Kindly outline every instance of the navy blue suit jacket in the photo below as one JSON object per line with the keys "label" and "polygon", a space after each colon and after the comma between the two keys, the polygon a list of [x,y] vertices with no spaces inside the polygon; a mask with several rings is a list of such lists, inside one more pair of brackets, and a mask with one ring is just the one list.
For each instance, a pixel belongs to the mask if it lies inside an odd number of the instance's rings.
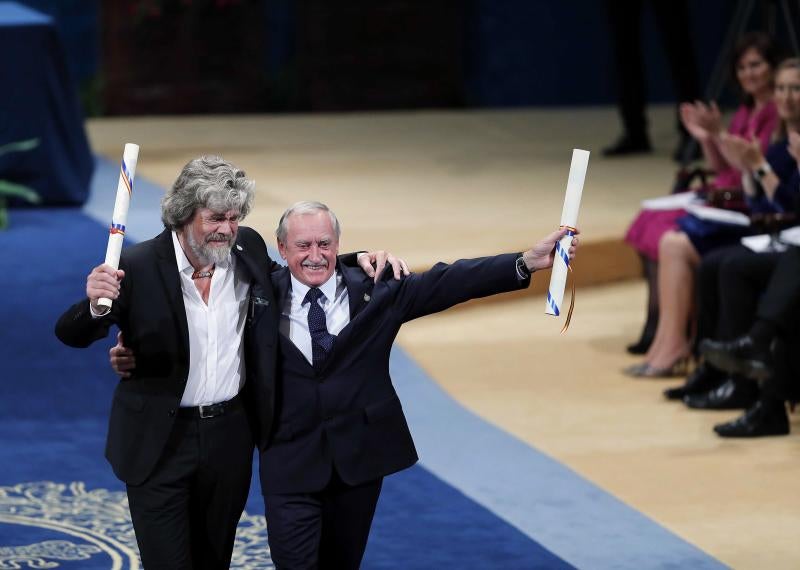
{"label": "navy blue suit jacket", "polygon": [[[359,269],[338,266],[348,290],[351,321],[338,335],[333,350],[318,373],[289,339],[279,332],[279,369],[276,390],[275,428],[269,443],[261,452],[260,471],[262,490],[265,494],[307,493],[322,490],[329,481],[333,466],[345,484],[355,485],[387,475],[413,465],[418,458],[402,408],[389,376],[389,357],[393,342],[402,324],[415,318],[440,311],[467,300],[528,287],[530,279],[519,280],[515,268],[517,254],[458,261],[450,265],[440,263],[424,273],[414,274],[399,281],[392,278],[390,271],[376,284]],[[271,273],[277,302],[282,304],[289,294],[290,278],[288,268]]]}

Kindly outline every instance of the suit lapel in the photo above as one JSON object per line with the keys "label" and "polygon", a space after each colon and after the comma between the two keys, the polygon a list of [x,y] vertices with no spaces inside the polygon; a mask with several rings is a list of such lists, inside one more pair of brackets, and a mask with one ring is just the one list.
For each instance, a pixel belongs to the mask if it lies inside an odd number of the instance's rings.
{"label": "suit lapel", "polygon": [[351,322],[364,307],[369,302],[372,288],[371,278],[367,276],[360,267],[353,268],[338,264],[337,268],[343,276],[343,280],[348,293],[350,320]]}
{"label": "suit lapel", "polygon": [[277,302],[280,306],[279,308],[282,312],[284,301],[289,293],[290,285],[291,287],[290,273],[288,268],[283,268],[272,273],[271,276],[272,284],[275,294]]}
{"label": "suit lapel", "polygon": [[166,229],[156,238],[156,248],[158,259],[158,267],[162,282],[168,298],[174,319],[178,327],[184,352],[188,360],[189,350],[189,337],[187,320],[180,279],[178,271],[171,231]]}
{"label": "suit lapel", "polygon": [[342,329],[337,337],[332,350],[324,364],[322,370],[327,369],[337,358],[342,351],[346,350],[347,342],[353,328],[353,321],[367,305],[371,299],[372,283],[371,278],[365,274],[360,267],[353,268],[338,264],[337,268],[341,274],[347,290],[349,306],[350,322]]}
{"label": "suit lapel", "polygon": [[248,251],[243,243],[238,238],[232,250],[233,255],[243,264],[252,279],[264,289],[269,287],[268,281],[269,277],[267,273],[268,269],[266,265],[266,258],[262,260],[254,259],[251,252]]}
{"label": "suit lapel", "polygon": [[[291,282],[289,268],[284,268],[271,274],[272,284],[276,299],[278,314],[282,315],[287,297],[290,293]],[[279,341],[281,344],[281,349],[286,353],[292,353],[295,359],[305,364],[313,375],[313,365],[309,363],[304,354],[297,347],[291,339],[281,332],[279,332]]]}
{"label": "suit lapel", "polygon": [[[352,268],[338,264],[337,269],[342,275],[348,296],[350,323],[342,329],[335,342],[332,350],[322,367],[322,371],[328,368],[335,359],[342,346],[346,345],[353,320],[368,303],[371,297],[371,280],[360,267]],[[290,271],[285,269],[272,274],[272,282],[280,312],[283,310],[283,305],[291,287]],[[280,341],[283,349],[294,354],[296,358],[301,360],[313,371],[313,367],[291,340],[291,339],[280,333]]]}
{"label": "suit lapel", "polygon": [[[342,329],[337,337],[333,349],[324,363],[322,370],[324,372],[336,358],[336,356],[346,344],[351,330],[353,321],[368,304],[371,299],[372,285],[371,278],[366,275],[360,267],[351,268],[338,264],[337,269],[342,275],[347,290],[349,306],[350,323]],[[282,312],[284,303],[291,286],[290,273],[287,268],[272,274],[272,283],[278,305],[278,311]],[[280,338],[282,349],[292,353],[313,371],[313,367],[302,353],[288,337],[281,333]]]}
{"label": "suit lapel", "polygon": [[250,297],[248,305],[248,310],[252,316],[251,326],[255,325],[264,313],[268,312],[268,306],[272,299],[268,292],[270,287],[266,258],[261,260],[253,257],[252,252],[249,252],[244,243],[242,243],[240,234],[231,252],[237,258],[237,267],[240,267],[251,283]]}

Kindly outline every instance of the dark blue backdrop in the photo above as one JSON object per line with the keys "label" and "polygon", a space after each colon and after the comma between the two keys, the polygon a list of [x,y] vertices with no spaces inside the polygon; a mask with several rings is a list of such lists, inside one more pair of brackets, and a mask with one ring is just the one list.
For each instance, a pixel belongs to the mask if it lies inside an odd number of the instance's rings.
{"label": "dark blue backdrop", "polygon": [[[549,0],[471,0],[466,3],[464,61],[465,65],[464,100],[471,106],[564,105],[609,103],[614,101],[614,75],[611,59],[605,2],[596,0],[575,0],[571,2],[556,2]],[[82,85],[94,77],[101,64],[99,2],[95,0],[18,0],[54,17],[68,54],[69,64],[77,83]],[[722,0],[707,0],[703,2],[690,2],[691,25],[701,78],[707,77],[718,53],[733,3]],[[291,59],[294,39],[294,24],[291,0],[271,0],[265,3],[266,50],[265,65],[269,74],[281,73]],[[643,44],[651,102],[672,100],[670,80],[661,44],[650,10],[645,8]]]}

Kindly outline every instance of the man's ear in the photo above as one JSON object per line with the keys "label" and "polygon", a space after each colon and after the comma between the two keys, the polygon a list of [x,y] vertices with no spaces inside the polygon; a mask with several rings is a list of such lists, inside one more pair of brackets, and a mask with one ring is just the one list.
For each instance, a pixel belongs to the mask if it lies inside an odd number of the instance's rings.
{"label": "man's ear", "polygon": [[286,260],[287,258],[286,246],[282,243],[280,239],[276,239],[279,253],[281,255],[282,259]]}

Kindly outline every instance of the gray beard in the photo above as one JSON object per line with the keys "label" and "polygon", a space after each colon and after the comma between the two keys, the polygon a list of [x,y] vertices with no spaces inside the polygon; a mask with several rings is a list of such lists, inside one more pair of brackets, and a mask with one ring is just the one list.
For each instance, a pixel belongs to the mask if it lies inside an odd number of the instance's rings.
{"label": "gray beard", "polygon": [[224,262],[227,260],[233,245],[233,239],[232,237],[230,247],[210,246],[205,243],[200,244],[195,240],[191,231],[186,231],[186,237],[187,243],[193,254],[204,264],[215,264]]}

